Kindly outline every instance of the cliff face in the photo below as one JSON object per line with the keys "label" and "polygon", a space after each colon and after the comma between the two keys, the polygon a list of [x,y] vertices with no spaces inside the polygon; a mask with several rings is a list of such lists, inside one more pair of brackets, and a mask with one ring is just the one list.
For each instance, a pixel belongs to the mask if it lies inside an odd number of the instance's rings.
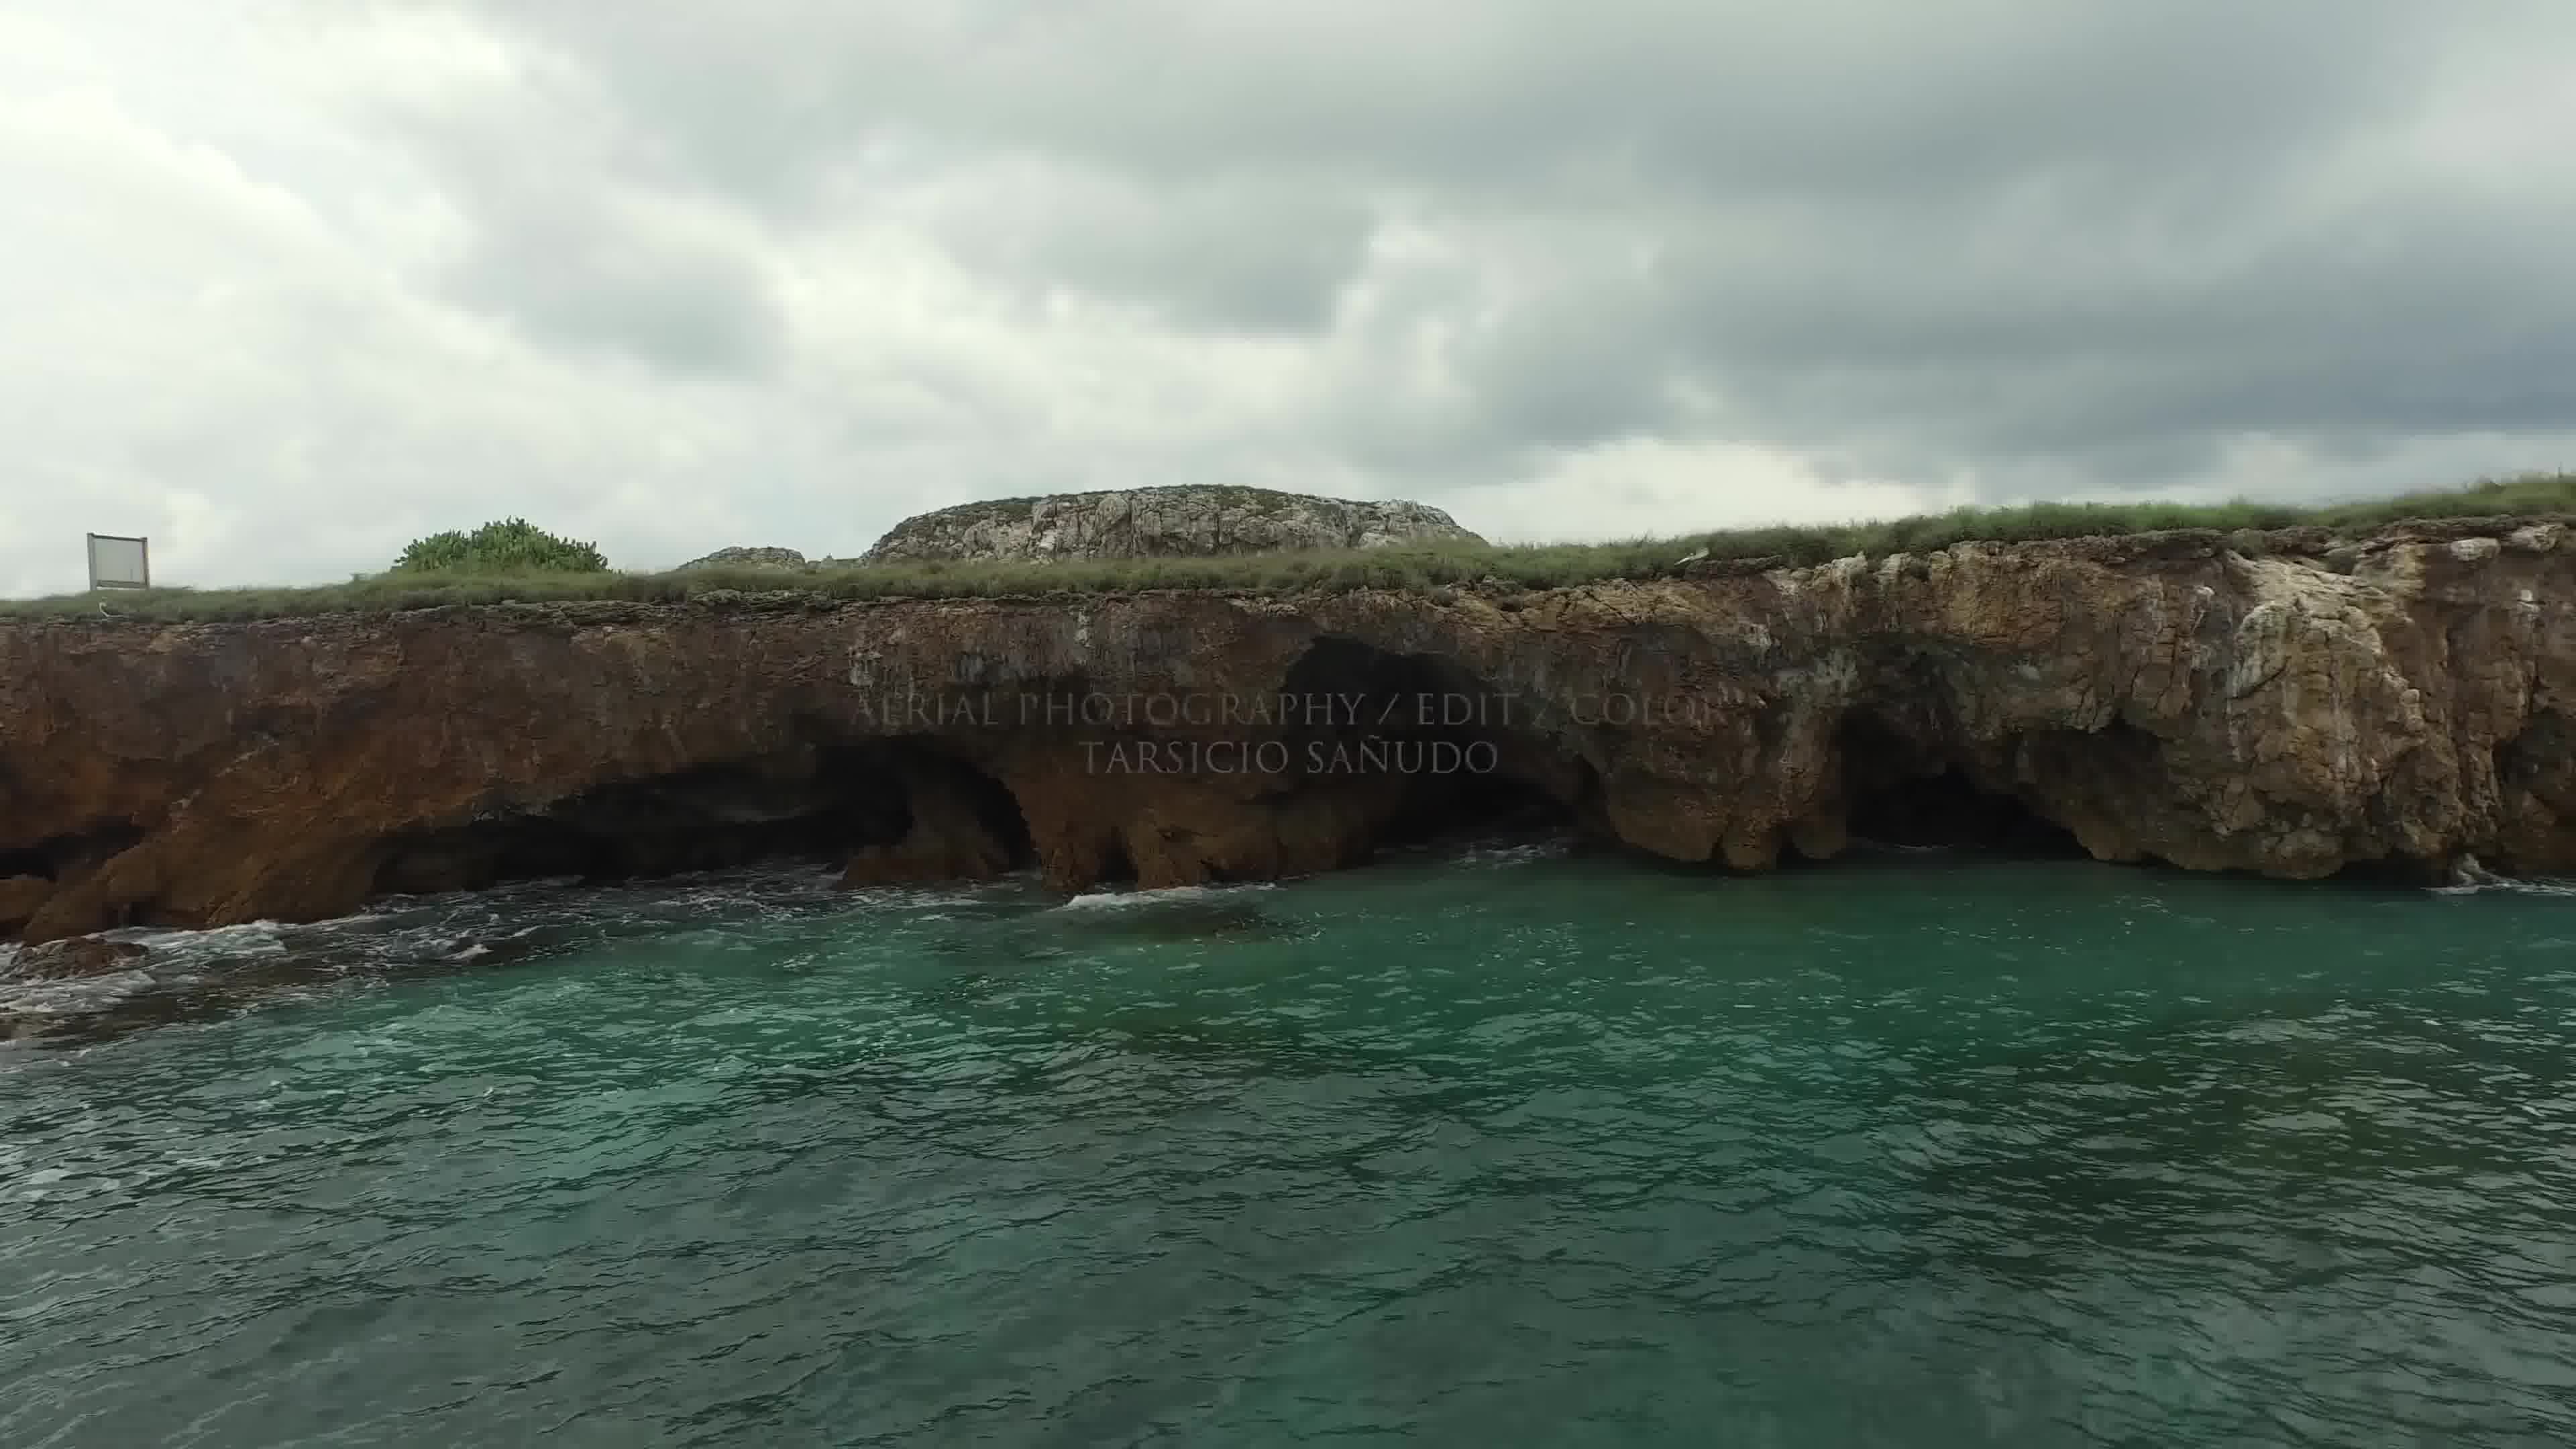
{"label": "cliff face", "polygon": [[889,531],[863,556],[866,562],[973,560],[1029,561],[1221,555],[1296,550],[1368,548],[1409,541],[1482,541],[1441,510],[1416,503],[1342,500],[1246,488],[1187,485],[974,503],[914,516]]}
{"label": "cliff face", "polygon": [[1210,593],[826,606],[787,596],[714,605],[505,606],[212,626],[105,620],[0,624],[0,926],[40,941],[123,924],[203,925],[342,914],[378,892],[471,886],[513,875],[669,871],[793,847],[839,851],[855,882],[985,875],[1033,858],[1063,890],[1128,876],[1147,886],[1272,877],[1348,864],[1409,824],[1535,807],[1671,859],[1758,870],[1789,852],[1828,857],[1859,832],[2060,830],[2098,857],[2313,878],[2362,861],[2441,866],[2466,853],[2513,871],[2576,869],[2576,533],[2549,524],[2425,526],[2354,546],[2282,534],[2247,553],[2210,534],[2009,546],[1546,592],[1243,598]]}

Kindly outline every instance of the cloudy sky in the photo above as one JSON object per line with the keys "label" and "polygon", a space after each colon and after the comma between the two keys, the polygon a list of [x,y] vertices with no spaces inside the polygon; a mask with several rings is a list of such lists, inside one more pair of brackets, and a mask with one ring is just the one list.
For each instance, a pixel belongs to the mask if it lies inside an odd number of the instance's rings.
{"label": "cloudy sky", "polygon": [[729,543],[851,555],[904,514],[977,497],[1207,480],[1436,503],[1495,538],[1627,536],[2051,496],[2351,496],[2576,462],[2576,15],[2566,0],[2181,0],[2089,5],[2055,0],[873,0],[9,0],[0,19],[0,594],[79,588],[83,531],[150,534],[166,582],[317,582],[383,566],[409,537],[513,514],[600,544],[620,567],[662,567]]}

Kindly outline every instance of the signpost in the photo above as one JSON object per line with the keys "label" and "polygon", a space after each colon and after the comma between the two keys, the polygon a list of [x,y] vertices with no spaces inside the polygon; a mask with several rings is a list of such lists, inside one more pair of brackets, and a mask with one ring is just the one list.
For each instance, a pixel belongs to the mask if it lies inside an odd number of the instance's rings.
{"label": "signpost", "polygon": [[144,589],[151,587],[147,538],[91,534],[87,535],[89,579],[91,590],[129,588]]}

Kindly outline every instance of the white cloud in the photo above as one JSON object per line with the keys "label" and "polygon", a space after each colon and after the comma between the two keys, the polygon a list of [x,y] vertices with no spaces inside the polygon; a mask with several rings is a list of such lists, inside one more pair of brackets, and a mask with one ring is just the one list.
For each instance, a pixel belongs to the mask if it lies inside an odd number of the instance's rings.
{"label": "white cloud", "polygon": [[1464,518],[1508,520],[1483,531],[1495,542],[1598,541],[1677,536],[1714,529],[1782,524],[1835,524],[1905,516],[1975,501],[1966,486],[1828,478],[1799,456],[1756,446],[1636,440],[1587,448],[1560,457],[1528,479],[1466,486],[1440,501]]}

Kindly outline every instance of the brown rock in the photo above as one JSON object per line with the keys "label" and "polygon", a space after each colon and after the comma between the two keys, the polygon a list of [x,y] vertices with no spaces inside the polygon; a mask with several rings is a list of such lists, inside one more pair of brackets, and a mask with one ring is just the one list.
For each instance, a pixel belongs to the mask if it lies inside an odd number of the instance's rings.
{"label": "brown rock", "polygon": [[916,769],[905,782],[910,820],[904,835],[892,844],[860,848],[848,861],[843,878],[844,887],[923,883],[956,880],[989,880],[1005,874],[1016,865],[1014,848],[956,772]]}
{"label": "brown rock", "polygon": [[[2328,561],[2323,540],[2277,533],[2251,554],[2208,532],[2008,545],[1492,596],[1357,592],[1297,597],[1178,592],[1051,600],[922,600],[764,610],[625,603],[476,607],[219,624],[62,620],[0,622],[0,849],[67,861],[23,928],[37,941],[136,924],[199,926],[344,914],[393,884],[723,863],[805,828],[806,793],[840,791],[853,881],[985,875],[1027,855],[1059,890],[1129,875],[1146,886],[1264,878],[1348,864],[1396,829],[1456,805],[1456,779],[1310,768],[1309,749],[1368,736],[1379,705],[1444,691],[1501,703],[1499,715],[1442,736],[1491,746],[1496,769],[1589,827],[1673,859],[1757,870],[1788,851],[1830,856],[1888,793],[1932,777],[2062,828],[2098,857],[2313,878],[2361,861],[2444,863],[2466,854],[2508,872],[2576,867],[2576,534],[2554,523],[2457,521],[2392,529]],[[1373,718],[1324,722],[1181,713],[1097,722],[1059,706],[1087,699],[1257,702],[1280,695],[1364,697]],[[773,809],[744,785],[701,791],[707,773],[821,753]],[[1212,746],[1276,746],[1291,762],[1275,772],[1206,758]],[[1167,753],[1114,768],[1103,747],[1148,744]],[[722,823],[722,850],[687,849],[696,820]],[[901,759],[947,760],[935,784]]]}
{"label": "brown rock", "polygon": [[15,978],[29,980],[59,980],[111,974],[140,967],[149,956],[145,946],[87,937],[78,937],[22,947],[9,972]]}
{"label": "brown rock", "polygon": [[0,878],[0,936],[12,933],[25,925],[53,892],[53,881],[34,875]]}

